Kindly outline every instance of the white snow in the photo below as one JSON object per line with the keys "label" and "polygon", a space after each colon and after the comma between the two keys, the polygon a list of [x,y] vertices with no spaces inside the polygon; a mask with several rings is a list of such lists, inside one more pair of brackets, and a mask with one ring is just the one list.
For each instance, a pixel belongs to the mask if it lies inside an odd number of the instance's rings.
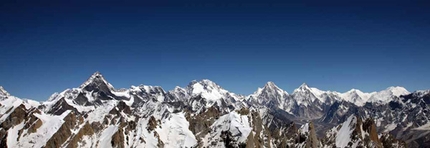
{"label": "white snow", "polygon": [[358,106],[362,106],[367,102],[371,95],[372,95],[376,92],[369,93],[365,93],[357,89],[351,89],[351,90],[341,94],[340,93],[340,97],[344,100],[355,104]]}
{"label": "white snow", "polygon": [[99,143],[99,147],[105,148],[109,148],[112,147],[111,142],[112,137],[115,132],[117,132],[118,128],[118,126],[114,125],[109,125],[100,135]]}
{"label": "white snow", "polygon": [[18,131],[22,129],[24,126],[24,122],[21,122],[21,123],[13,127],[8,130],[7,141],[7,145],[8,147],[12,147],[16,146],[18,141],[17,141],[19,134],[18,136]]}
{"label": "white snow", "polygon": [[159,134],[162,141],[164,141],[165,147],[191,147],[197,145],[197,141],[193,133],[188,129],[189,125],[188,121],[185,118],[184,114],[182,113],[178,113],[176,114],[172,114],[170,118],[170,119],[164,121],[161,126],[163,128],[157,128],[156,130],[158,134]]}
{"label": "white snow", "polygon": [[401,95],[405,95],[410,93],[410,92],[406,90],[406,89],[402,87],[397,86],[395,87],[389,87],[386,89],[379,92],[373,93],[371,97],[368,100],[368,102],[374,102],[378,103],[385,104],[389,102],[393,99],[394,96],[398,97]]}
{"label": "white snow", "polygon": [[414,129],[412,130],[430,130],[430,122]]}
{"label": "white snow", "polygon": [[43,113],[39,114],[35,113],[34,115],[42,121],[42,126],[37,129],[37,132],[21,137],[19,143],[16,145],[19,147],[40,147],[44,146],[49,139],[54,135],[64,122],[64,117],[66,117],[70,112],[71,111],[67,111],[62,114],[58,116],[54,115],[51,115]]}
{"label": "white snow", "polygon": [[223,93],[222,95],[220,91],[213,90],[209,90],[205,89],[203,85],[199,83],[195,83],[193,86],[192,94],[200,94],[202,97],[207,99],[210,100],[214,101],[219,99],[223,97]]}
{"label": "white snow", "polygon": [[126,90],[122,91],[112,91],[110,92],[116,96],[121,97],[130,98],[129,90]]}
{"label": "white snow", "polygon": [[98,122],[102,123],[105,116],[106,115],[118,104],[118,101],[114,100],[107,100],[109,101],[104,101],[104,102],[101,106],[97,106],[99,107],[93,109],[92,111],[88,113],[88,117],[85,119],[91,123],[94,122]]}
{"label": "white snow", "polygon": [[[205,136],[202,140],[203,141],[203,145],[207,147],[224,147],[224,145],[221,141],[221,131],[229,131],[235,137],[233,137],[238,143],[245,142],[248,136],[252,130],[252,127],[250,126],[248,116],[244,115],[240,115],[236,112],[231,112],[227,114],[222,116],[211,125],[212,132],[211,132]],[[210,145],[214,143],[216,144],[214,145]]]}
{"label": "white snow", "polygon": [[350,137],[354,129],[354,127],[357,121],[356,117],[353,115],[351,115],[342,125],[341,129],[338,132],[336,136],[336,146],[339,147],[343,148],[346,147],[351,140]]}

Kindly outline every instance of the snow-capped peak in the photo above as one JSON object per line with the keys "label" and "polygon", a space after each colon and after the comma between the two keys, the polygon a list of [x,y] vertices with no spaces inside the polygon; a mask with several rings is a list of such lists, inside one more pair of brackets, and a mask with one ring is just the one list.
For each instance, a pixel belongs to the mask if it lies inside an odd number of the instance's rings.
{"label": "snow-capped peak", "polygon": [[214,89],[219,88],[217,89],[222,89],[219,85],[212,81],[207,79],[203,79],[199,81],[195,80],[191,81],[189,85],[187,87],[191,88],[196,85],[201,85],[205,87],[207,89]]}
{"label": "snow-capped peak", "polygon": [[91,84],[96,84],[96,86],[102,85],[99,83],[102,83],[106,85],[110,90],[114,90],[114,88],[111,84],[107,82],[99,71],[97,71],[91,75],[88,79],[88,80],[83,83],[79,88],[83,89],[84,88]]}
{"label": "snow-capped peak", "polygon": [[365,104],[365,103],[370,97],[373,93],[365,93],[360,90],[356,89],[352,89],[344,93],[340,94],[340,97],[344,100],[355,104],[359,106],[361,106]]}
{"label": "snow-capped peak", "polygon": [[298,104],[301,104],[308,107],[309,103],[316,101],[314,100],[319,100],[320,102],[324,102],[325,100],[320,96],[325,93],[325,92],[315,88],[311,88],[305,83],[304,83],[298,87],[298,88],[294,90],[292,95],[295,100],[296,100]]}
{"label": "snow-capped peak", "polygon": [[403,87],[397,86],[391,86],[393,87],[389,87],[384,91],[388,91],[392,93],[391,94],[395,96],[399,96],[409,94],[411,93]]}
{"label": "snow-capped peak", "polygon": [[262,91],[272,91],[277,92],[277,93],[282,95],[283,94],[288,94],[288,93],[277,86],[274,82],[270,81],[269,82],[268,81],[262,89]]}
{"label": "snow-capped peak", "polygon": [[306,83],[302,83],[295,91],[303,91],[310,90],[310,88]]}
{"label": "snow-capped peak", "polygon": [[188,85],[186,89],[187,89],[188,93],[192,95],[193,96],[201,95],[203,97],[210,100],[217,100],[226,96],[224,95],[229,92],[215,83],[207,79],[204,79],[199,81],[194,80]]}
{"label": "snow-capped peak", "polygon": [[10,96],[10,95],[1,85],[0,87],[0,95],[5,96]]}
{"label": "snow-capped peak", "polygon": [[280,88],[277,86],[276,85],[274,82],[270,81],[268,81],[265,85],[264,87],[271,88]]}
{"label": "snow-capped peak", "polygon": [[411,93],[404,88],[405,87],[396,86],[392,87],[388,87],[388,88],[379,92],[373,93],[371,97],[369,98],[368,102],[375,102],[384,104],[390,102],[393,98],[394,97],[398,97],[402,95],[406,95]]}
{"label": "snow-capped peak", "polygon": [[270,81],[266,83],[263,88],[258,88],[256,92],[255,92],[251,95],[249,95],[253,97],[254,98],[258,98],[262,93],[266,93],[265,94],[273,97],[278,95],[282,98],[284,95],[288,95],[288,93],[277,86],[274,82]]}

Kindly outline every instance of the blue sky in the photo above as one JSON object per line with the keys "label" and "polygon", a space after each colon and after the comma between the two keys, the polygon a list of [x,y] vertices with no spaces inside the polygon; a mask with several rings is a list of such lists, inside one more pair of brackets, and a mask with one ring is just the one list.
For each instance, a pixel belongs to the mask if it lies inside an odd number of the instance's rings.
{"label": "blue sky", "polygon": [[268,81],[272,81],[290,93],[304,82],[311,86],[325,90],[346,91],[352,88],[356,88],[366,91],[382,90],[390,86],[404,86],[410,91],[430,88],[430,57],[430,3],[425,1],[312,1],[299,2],[265,1],[165,1],[159,2],[137,1],[61,1],[26,2],[5,0],[0,3],[0,85],[15,96],[45,101],[53,92],[60,92],[67,88],[77,87],[96,71],[100,71],[108,81],[118,88],[128,88],[133,84],[160,85],[168,91],[176,86],[186,86],[192,79],[210,79],[230,91],[242,94],[250,94]]}

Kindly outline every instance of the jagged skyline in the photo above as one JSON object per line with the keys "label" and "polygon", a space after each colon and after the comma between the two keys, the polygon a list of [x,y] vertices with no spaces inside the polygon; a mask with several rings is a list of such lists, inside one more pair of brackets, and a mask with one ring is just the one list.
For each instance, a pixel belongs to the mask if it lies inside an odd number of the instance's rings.
{"label": "jagged skyline", "polygon": [[[161,86],[153,85],[143,85],[143,84],[136,86],[133,85],[128,88],[116,88],[109,82],[105,78],[98,70],[78,87],[72,87],[65,90],[66,91],[77,88],[82,89],[90,84],[96,83],[100,83],[107,86],[109,89],[121,92],[124,91],[124,93],[141,87],[159,87],[162,91],[169,92],[181,92],[188,89],[192,89],[194,93],[203,93],[205,97],[211,98],[215,97],[215,98],[223,96],[218,92],[235,94],[238,100],[258,99],[255,97],[261,95],[262,92],[267,93],[274,93],[282,97],[278,99],[286,99],[283,95],[294,97],[301,104],[306,104],[308,99],[312,100],[317,99],[325,103],[327,95],[336,96],[338,102],[342,100],[356,104],[357,106],[361,106],[368,102],[386,103],[392,100],[392,96],[397,96],[406,95],[410,93],[406,88],[398,86],[392,86],[380,91],[366,92],[362,92],[361,90],[353,88],[345,92],[340,92],[328,90],[321,90],[317,88],[308,86],[306,83],[303,83],[293,91],[289,92],[277,86],[274,82],[270,81],[264,84],[264,86],[256,88],[256,91],[250,94],[239,94],[225,89],[217,83],[207,79],[198,80],[193,80],[185,86],[177,86],[173,89],[169,90],[164,90]],[[48,100],[36,100],[42,102],[47,101],[62,92],[54,92],[49,98]],[[11,95],[0,85],[0,93],[6,95]],[[299,96],[311,93],[313,97],[305,96],[301,97]],[[194,85],[199,84],[198,87]]]}

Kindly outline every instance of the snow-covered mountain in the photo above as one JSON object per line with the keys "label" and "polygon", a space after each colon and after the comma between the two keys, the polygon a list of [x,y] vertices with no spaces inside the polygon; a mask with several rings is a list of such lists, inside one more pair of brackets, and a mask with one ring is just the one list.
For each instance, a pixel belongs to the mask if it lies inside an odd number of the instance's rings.
{"label": "snow-covered mountain", "polygon": [[10,96],[10,95],[1,85],[0,88],[0,96]]}
{"label": "snow-covered mountain", "polygon": [[363,106],[375,92],[371,93],[365,93],[357,89],[351,89],[351,90],[344,93],[340,94],[340,97],[344,100],[355,104],[359,106]]}
{"label": "snow-covered mountain", "polygon": [[378,103],[385,104],[389,102],[394,98],[392,97],[398,97],[402,95],[406,95],[411,93],[410,92],[406,90],[406,89],[402,87],[397,86],[395,87],[389,87],[386,89],[379,92],[373,93],[367,101],[367,102]]}
{"label": "snow-covered mountain", "polygon": [[220,109],[224,112],[229,112],[234,109],[245,105],[242,101],[244,97],[240,95],[237,95],[226,90],[217,84],[207,79],[202,79],[204,80],[198,81],[194,80],[188,84],[185,88],[177,87],[173,90],[169,91],[170,95],[176,98],[175,102],[179,102],[183,103],[188,106],[191,110],[200,112],[210,107],[214,106]]}
{"label": "snow-covered mountain", "polygon": [[[429,110],[430,90],[418,91],[411,93],[401,87],[391,87],[379,92],[366,93],[356,89],[343,93],[332,91],[325,91],[303,84],[296,89],[290,94],[277,86],[272,82],[267,83],[252,94],[247,96],[235,94],[224,89],[216,83],[206,79],[198,81],[194,80],[184,87],[176,87],[172,90],[166,91],[160,86],[139,85],[124,89],[117,89],[104,78],[101,73],[96,72],[77,88],[71,88],[58,93],[54,93],[50,98],[43,102],[21,99],[10,94],[0,86],[0,147],[187,147],[329,147],[359,146],[370,147],[376,146],[391,147],[390,143],[401,145],[403,141],[410,147],[424,147],[428,145],[430,134]],[[350,139],[335,140],[339,137]],[[366,119],[364,123],[361,118]]]}
{"label": "snow-covered mountain", "polygon": [[326,102],[321,98],[318,97],[320,96],[316,94],[322,94],[323,92],[317,89],[312,89],[305,83],[303,83],[303,84],[293,91],[292,96],[297,102],[298,105],[302,105],[306,107],[310,105],[315,102]]}
{"label": "snow-covered mountain", "polygon": [[276,107],[286,111],[287,112],[293,114],[293,110],[296,105],[297,107],[297,102],[290,98],[289,94],[285,91],[275,85],[275,83],[269,81],[265,84],[263,88],[259,88],[252,94],[247,97],[246,100],[249,104],[256,106]]}

